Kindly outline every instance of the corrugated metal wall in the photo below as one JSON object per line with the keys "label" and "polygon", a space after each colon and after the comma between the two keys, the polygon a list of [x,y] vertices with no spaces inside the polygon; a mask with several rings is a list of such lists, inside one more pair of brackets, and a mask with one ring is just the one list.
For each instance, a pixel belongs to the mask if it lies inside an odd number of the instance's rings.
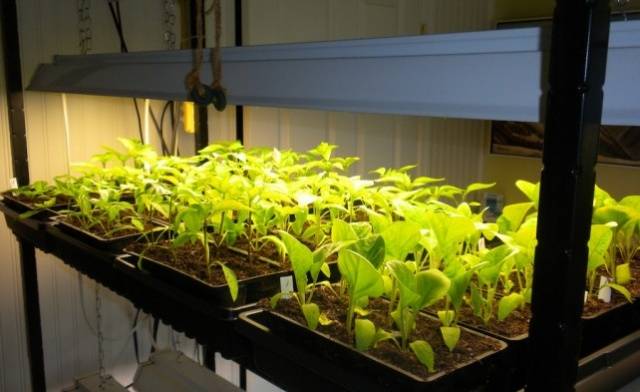
{"label": "corrugated metal wall", "polygon": [[[447,177],[452,183],[465,184],[481,177],[485,123],[456,120],[256,108],[247,108],[247,145],[268,145],[305,150],[324,140],[340,145],[340,153],[361,156],[357,171],[365,173],[380,166],[396,166],[415,163],[419,174]],[[488,28],[492,15],[492,0],[246,0],[245,36],[249,44],[302,41],[428,33]],[[94,284],[84,278],[82,298],[77,273],[50,256],[38,252],[38,267],[48,387],[53,391],[68,385],[74,376],[96,369],[96,339],[85,323],[81,303],[83,297],[89,322],[94,322]],[[0,229],[0,391],[28,391],[28,372],[23,331],[22,304],[16,245],[2,220]],[[53,54],[78,52],[76,1],[22,0],[18,3],[23,67],[23,74],[27,80],[39,62],[48,61]],[[68,96],[72,161],[83,160],[99,150],[101,145],[114,145],[116,136],[137,136],[135,113],[129,99]],[[25,96],[31,179],[48,179],[67,170],[62,109],[60,95],[27,92]],[[112,373],[128,381],[134,368],[131,339],[127,335],[134,310],[127,301],[103,290],[106,334],[111,338],[107,343],[107,364]],[[131,51],[163,49],[162,0],[141,0],[121,3],[127,40]],[[93,52],[118,51],[118,46],[106,2],[92,0]],[[10,176],[10,164],[5,89],[0,88],[0,189],[4,189]],[[210,140],[230,139],[234,134],[233,110],[220,114],[210,112]],[[232,0],[223,2],[224,19],[223,42],[231,43],[233,35]],[[222,360],[217,367],[228,379],[237,380],[237,368]],[[266,390],[269,386],[255,378],[249,378],[251,390]],[[184,139],[182,151],[191,151],[190,140]],[[149,348],[148,336],[143,336],[143,347]]]}
{"label": "corrugated metal wall", "polygon": [[[29,389],[24,369],[27,368],[26,355],[24,339],[24,324],[21,289],[19,281],[19,264],[16,241],[6,226],[4,219],[0,219],[0,391],[25,391]],[[6,87],[4,77],[0,76],[0,186],[3,190],[9,186],[9,180],[12,175],[7,104]],[[4,76],[4,53],[0,53],[0,74]]]}
{"label": "corrugated metal wall", "polygon": [[[297,150],[307,149],[325,139],[340,146],[338,153],[357,156],[361,158],[355,169],[360,175],[382,166],[417,165],[416,174],[444,177],[453,184],[464,185],[482,179],[482,166],[487,122],[451,119],[429,119],[413,117],[332,113],[285,109],[247,108],[247,145],[270,145]],[[254,0],[249,2],[248,43],[253,44],[300,41],[313,41],[426,33],[441,33],[492,28],[493,1],[437,0],[422,1],[414,0],[389,1],[379,0],[336,0],[330,1]]]}

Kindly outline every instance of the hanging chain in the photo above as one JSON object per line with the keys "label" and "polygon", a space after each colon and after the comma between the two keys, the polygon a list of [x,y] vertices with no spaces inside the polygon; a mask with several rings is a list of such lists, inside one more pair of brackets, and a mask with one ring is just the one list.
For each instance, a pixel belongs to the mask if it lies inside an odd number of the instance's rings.
{"label": "hanging chain", "polygon": [[86,54],[93,48],[91,47],[92,41],[92,32],[91,27],[92,23],[91,14],[91,0],[77,0],[78,28],[78,33],[80,53],[82,54]]}
{"label": "hanging chain", "polygon": [[99,388],[104,389],[106,382],[106,373],[104,363],[104,338],[102,330],[102,301],[100,293],[100,285],[96,282],[95,288],[96,326],[98,342],[98,369],[100,381]]}
{"label": "hanging chain", "polygon": [[175,32],[176,12],[176,4],[175,0],[164,0],[164,8],[163,19],[164,31],[163,38],[165,42],[165,45],[168,50],[172,50],[176,48],[176,36]]}

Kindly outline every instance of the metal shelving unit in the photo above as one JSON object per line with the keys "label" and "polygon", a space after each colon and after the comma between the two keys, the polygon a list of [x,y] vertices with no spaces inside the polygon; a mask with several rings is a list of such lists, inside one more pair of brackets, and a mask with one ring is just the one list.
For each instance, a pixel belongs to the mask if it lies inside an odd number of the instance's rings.
{"label": "metal shelving unit", "polygon": [[[276,45],[224,49],[222,58],[230,104],[488,119],[537,121],[544,117],[546,129],[542,176],[531,327],[531,363],[527,390],[572,390],[577,376],[580,333],[589,228],[591,216],[599,123],[640,125],[640,113],[634,103],[640,101],[640,74],[631,70],[640,62],[640,23],[634,22],[619,23],[610,28],[610,8],[607,0],[557,1],[551,35],[539,28],[309,44]],[[184,100],[187,94],[182,81],[191,64],[190,50],[112,55],[61,56],[38,69],[29,88],[33,90]],[[232,323],[219,324],[195,298],[187,298],[155,282],[145,282],[107,263],[88,263],[81,246],[68,245],[68,249],[53,248],[52,252],[83,273],[128,298],[137,305],[233,358],[245,348],[242,341],[230,349],[211,339],[211,328],[225,328],[232,341],[237,337]],[[32,246],[21,240],[22,266],[33,389],[44,390],[36,269]],[[12,122],[15,170],[20,175],[28,161],[20,141],[24,136],[24,122]],[[5,43],[18,38],[11,25],[5,24]],[[11,103],[23,93],[19,84],[10,86]],[[12,11],[10,2],[3,2],[3,22]],[[24,174],[20,178],[22,184],[29,182]],[[549,72],[543,66],[549,60]],[[188,302],[197,306],[184,307]]]}

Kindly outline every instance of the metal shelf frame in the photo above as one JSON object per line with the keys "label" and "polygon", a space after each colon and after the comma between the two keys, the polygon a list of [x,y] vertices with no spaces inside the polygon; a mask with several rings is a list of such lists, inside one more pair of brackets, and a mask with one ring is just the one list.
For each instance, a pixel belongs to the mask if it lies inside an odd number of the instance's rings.
{"label": "metal shelf frame", "polygon": [[[546,133],[543,161],[531,327],[531,363],[527,390],[572,390],[576,381],[580,340],[580,321],[593,193],[599,123],[639,125],[640,75],[632,69],[640,62],[640,22],[617,23],[610,31],[609,0],[587,0],[578,2],[557,0],[551,34],[536,28],[414,37],[236,48],[227,48],[222,53],[230,104],[486,119],[529,121],[545,120]],[[186,90],[180,75],[186,75],[191,65],[191,51],[173,51],[119,55],[57,56],[52,64],[41,65],[31,82],[30,90],[185,100]],[[37,292],[37,277],[25,247],[22,259],[31,367],[34,390],[43,390],[42,353]],[[20,152],[19,135],[12,150],[15,159],[27,162],[26,152]],[[11,17],[13,0],[3,2],[3,23]],[[22,94],[21,86],[13,86],[9,94]],[[23,129],[12,128],[12,135],[24,133]]]}

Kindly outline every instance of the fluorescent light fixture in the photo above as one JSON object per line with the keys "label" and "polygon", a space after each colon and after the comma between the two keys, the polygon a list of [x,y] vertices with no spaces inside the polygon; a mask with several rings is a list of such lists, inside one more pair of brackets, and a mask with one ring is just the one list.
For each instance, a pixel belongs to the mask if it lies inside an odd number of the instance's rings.
{"label": "fluorescent light fixture", "polygon": [[[544,66],[548,53],[548,30],[538,27],[449,34],[229,48],[222,49],[223,80],[230,104],[342,111],[521,121],[540,121],[543,117],[543,88],[547,79]],[[134,97],[181,101],[189,100],[184,78],[192,68],[192,50],[65,56],[56,56],[51,64],[41,64],[33,76],[29,90]],[[614,22],[611,27],[604,104],[603,123],[614,125],[640,125],[640,111],[636,109],[640,98],[640,73],[636,71],[640,60],[640,21]],[[202,71],[203,83],[211,83],[211,74]],[[207,50],[203,57],[208,60],[211,54]],[[210,69],[208,64],[203,64],[202,70]]]}
{"label": "fluorescent light fixture", "polygon": [[173,392],[177,391],[204,392],[208,391],[225,392],[238,392],[243,391],[231,383],[185,356],[183,353],[174,351],[158,351],[151,356],[148,362],[140,364],[134,377],[133,388],[139,392]]}
{"label": "fluorescent light fixture", "polygon": [[77,379],[73,389],[65,390],[67,392],[126,392],[129,391],[125,388],[109,375],[108,374],[102,383],[98,372],[84,377]]}

